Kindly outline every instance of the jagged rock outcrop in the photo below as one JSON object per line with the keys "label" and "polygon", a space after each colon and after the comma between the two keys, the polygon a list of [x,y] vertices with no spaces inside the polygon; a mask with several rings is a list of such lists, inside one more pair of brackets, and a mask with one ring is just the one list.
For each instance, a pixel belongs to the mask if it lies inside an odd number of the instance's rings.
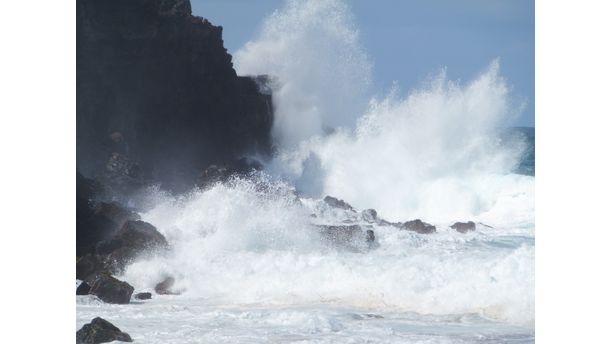
{"label": "jagged rock outcrop", "polygon": [[180,191],[194,184],[198,174],[212,164],[221,164],[252,152],[267,154],[270,149],[270,131],[272,123],[271,95],[260,93],[258,83],[267,78],[239,77],[233,68],[231,57],[223,46],[222,27],[212,25],[208,20],[191,15],[191,6],[188,0],[77,0],[77,166],[86,176],[94,176],[109,168],[121,172],[130,177],[162,183],[163,187]]}
{"label": "jagged rock outcrop", "polygon": [[89,324],[85,324],[81,329],[76,332],[76,344],[90,344],[105,343],[115,341],[133,342],[130,335],[122,331],[111,323],[103,318],[95,317]]}

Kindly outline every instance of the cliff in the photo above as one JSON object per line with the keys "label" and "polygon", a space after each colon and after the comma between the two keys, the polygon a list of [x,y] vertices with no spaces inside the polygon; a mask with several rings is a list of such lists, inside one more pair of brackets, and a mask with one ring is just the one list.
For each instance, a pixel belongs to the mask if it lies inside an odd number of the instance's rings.
{"label": "cliff", "polygon": [[191,15],[190,0],[77,0],[77,169],[87,176],[94,176],[105,170],[111,157],[117,161],[117,153],[137,165],[143,178],[161,183],[170,187],[194,180],[196,175],[212,163],[224,163],[249,153],[267,154],[270,148],[269,134],[272,123],[271,95],[261,94],[256,83],[252,78],[237,76],[232,64],[231,57],[223,46],[222,27],[213,25],[205,19]]}

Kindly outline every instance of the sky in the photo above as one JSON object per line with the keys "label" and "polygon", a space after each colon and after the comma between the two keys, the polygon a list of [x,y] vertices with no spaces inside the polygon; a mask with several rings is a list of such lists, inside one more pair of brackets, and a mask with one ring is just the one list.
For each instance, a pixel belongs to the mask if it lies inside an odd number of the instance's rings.
{"label": "sky", "polygon": [[[395,81],[403,91],[407,91],[419,86],[430,76],[445,68],[448,78],[468,82],[485,69],[493,59],[500,58],[501,73],[511,87],[512,94],[517,100],[525,103],[525,109],[514,125],[521,126],[534,126],[534,56],[535,39],[534,30],[534,0],[414,0],[410,1],[390,0],[353,0],[347,2],[352,10],[360,36],[361,43],[374,65],[373,75],[374,89],[384,93]],[[284,5],[284,0],[191,0],[193,14],[208,18],[213,24],[223,26],[223,37],[225,46],[231,55],[250,40],[255,38],[265,18]]]}

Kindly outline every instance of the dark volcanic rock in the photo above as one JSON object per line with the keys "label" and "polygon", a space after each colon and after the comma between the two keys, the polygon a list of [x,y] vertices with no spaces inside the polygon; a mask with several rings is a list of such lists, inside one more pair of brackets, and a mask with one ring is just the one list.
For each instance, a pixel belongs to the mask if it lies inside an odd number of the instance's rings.
{"label": "dark volcanic rock", "polygon": [[157,284],[154,289],[157,294],[162,295],[177,295],[180,293],[173,292],[171,288],[173,287],[175,283],[175,279],[174,278],[170,276],[171,277],[167,277],[162,281]]}
{"label": "dark volcanic rock", "polygon": [[224,182],[233,176],[247,176],[250,172],[262,170],[263,166],[258,161],[244,158],[243,158],[227,163],[217,165],[215,164],[211,165],[203,171],[200,174],[197,179],[197,186],[201,188],[206,188],[211,185],[218,182]]}
{"label": "dark volcanic rock", "polygon": [[102,200],[107,198],[110,191],[108,187],[98,182],[84,177],[77,171],[77,193],[76,201],[77,205],[76,214],[76,231],[77,243],[76,252],[79,257],[95,252],[95,245],[101,241],[109,239],[121,228],[126,221],[140,219],[139,215],[115,202],[105,202]]}
{"label": "dark volcanic rock", "polygon": [[94,206],[93,211],[93,215],[97,217],[101,220],[108,222],[112,227],[111,231],[114,233],[123,226],[126,222],[130,220],[134,221],[136,220],[140,220],[140,216],[136,213],[125,208],[116,203],[112,203],[100,202]]}
{"label": "dark volcanic rock", "polygon": [[354,211],[353,207],[347,203],[343,200],[340,200],[334,197],[330,196],[327,196],[322,200],[331,207],[336,208],[338,208],[346,210]]}
{"label": "dark volcanic rock", "polygon": [[123,270],[125,266],[139,255],[146,252],[152,252],[160,249],[164,249],[168,248],[168,244],[164,236],[152,225],[143,221],[136,221],[128,220],[122,227],[111,239],[105,241],[99,242],[96,248],[96,253],[104,258],[106,266],[113,272],[119,272]]}
{"label": "dark volcanic rock", "polygon": [[76,343],[78,344],[105,343],[115,341],[133,342],[130,335],[122,331],[111,323],[104,319],[96,316],[89,324],[85,324],[81,329],[76,332]]}
{"label": "dark volcanic rock", "polygon": [[476,228],[475,224],[472,220],[467,222],[457,222],[452,225],[451,224],[451,228],[461,233],[466,233],[469,231],[474,231]]}
{"label": "dark volcanic rock", "polygon": [[366,209],[361,212],[361,216],[363,220],[369,223],[374,223],[379,222],[379,219],[378,219],[376,210],[372,209]]}
{"label": "dark volcanic rock", "polygon": [[192,186],[198,174],[210,165],[226,162],[249,153],[269,154],[272,119],[271,95],[260,93],[262,78],[238,77],[233,67],[231,57],[223,46],[222,29],[199,17],[192,16],[190,1],[184,0],[78,0],[76,7],[77,166],[85,175],[92,176],[109,169],[116,175],[162,183],[163,187],[175,189]]}
{"label": "dark volcanic rock", "polygon": [[105,239],[105,226],[110,224],[102,222],[105,220],[98,221],[94,217],[94,212],[93,207],[95,203],[97,195],[103,194],[103,188],[101,184],[91,179],[85,178],[82,174],[77,171],[76,180],[76,252],[77,256],[82,256],[93,251],[96,243],[101,240]]}
{"label": "dark volcanic rock", "polygon": [[85,281],[89,281],[97,275],[102,272],[106,270],[106,266],[103,260],[100,256],[93,254],[87,254],[77,260],[76,265],[76,278]]}
{"label": "dark volcanic rock", "polygon": [[369,229],[365,230],[360,225],[318,225],[317,228],[324,239],[328,241],[336,247],[341,248],[358,251],[365,248],[373,248],[375,245],[375,238],[373,230]]}
{"label": "dark volcanic rock", "polygon": [[140,300],[147,300],[152,298],[152,294],[149,292],[140,292],[142,293],[135,294],[134,298]]}
{"label": "dark volcanic rock", "polygon": [[414,231],[421,234],[428,234],[433,233],[436,231],[436,227],[430,224],[424,222],[419,219],[414,220],[410,221],[404,223],[400,225],[400,229]]}
{"label": "dark volcanic rock", "polygon": [[76,290],[76,295],[88,295],[91,288],[89,284],[86,282],[84,281],[80,283]]}
{"label": "dark volcanic rock", "polygon": [[129,303],[132,294],[134,290],[134,288],[126,282],[121,281],[107,274],[99,274],[94,280],[91,286],[89,293],[96,296],[103,301],[108,303],[123,304]]}
{"label": "dark volcanic rock", "polygon": [[168,277],[156,285],[154,289],[157,294],[164,295],[179,295],[180,293],[176,291],[173,291],[172,288],[173,287],[175,283],[175,279],[172,277]]}
{"label": "dark volcanic rock", "polygon": [[112,189],[115,194],[119,196],[128,197],[135,192],[147,185],[144,174],[139,164],[133,161],[125,155],[117,152],[113,152],[107,162],[103,173],[98,174],[97,178],[103,183]]}

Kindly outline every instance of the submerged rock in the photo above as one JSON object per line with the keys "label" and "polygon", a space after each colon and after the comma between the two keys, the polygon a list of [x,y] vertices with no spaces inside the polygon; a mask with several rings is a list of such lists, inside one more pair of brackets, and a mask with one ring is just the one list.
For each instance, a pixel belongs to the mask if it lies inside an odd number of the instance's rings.
{"label": "submerged rock", "polygon": [[458,232],[462,233],[466,233],[469,231],[473,231],[477,228],[476,227],[475,223],[473,221],[470,221],[466,222],[457,222],[452,225],[451,224],[451,228],[456,230]]}
{"label": "submerged rock", "polygon": [[374,231],[370,229],[365,230],[359,225],[316,225],[322,237],[336,247],[341,248],[358,251],[367,248],[371,248],[375,247],[375,238]]}
{"label": "submerged rock", "polygon": [[135,294],[134,298],[138,300],[147,300],[152,298],[152,294],[149,292],[143,292]]}
{"label": "submerged rock", "polygon": [[129,303],[134,289],[131,285],[126,282],[117,279],[107,274],[99,274],[94,280],[88,293],[96,296],[103,301],[108,303],[123,304]]}
{"label": "submerged rock", "polygon": [[89,324],[85,324],[81,329],[76,332],[76,344],[88,344],[105,343],[115,341],[132,342],[130,335],[122,331],[111,323],[103,318],[95,317]]}
{"label": "submerged rock", "polygon": [[403,230],[408,230],[416,232],[420,234],[430,234],[436,232],[436,227],[430,224],[426,223],[419,219],[415,219],[417,220],[408,221],[403,223],[398,227]]}
{"label": "submerged rock", "polygon": [[171,289],[173,287],[175,283],[175,279],[171,276],[166,278],[162,281],[156,285],[154,289],[157,294],[162,295],[178,295],[181,293]]}

